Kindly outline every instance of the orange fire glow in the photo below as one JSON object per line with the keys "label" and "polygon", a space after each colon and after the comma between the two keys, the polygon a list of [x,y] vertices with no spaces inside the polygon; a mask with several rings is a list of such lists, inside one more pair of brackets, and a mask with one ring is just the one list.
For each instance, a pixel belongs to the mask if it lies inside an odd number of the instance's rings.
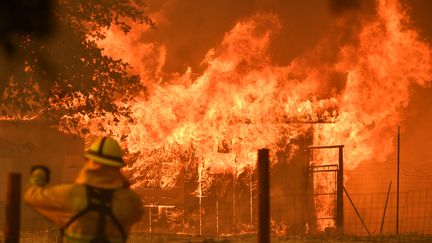
{"label": "orange fire glow", "polygon": [[[131,111],[131,118],[107,114],[105,117],[93,118],[80,114],[62,119],[66,127],[69,119],[78,119],[80,123],[77,131],[85,127],[93,131],[92,136],[109,134],[121,140],[129,155],[136,160],[129,168],[137,187],[152,187],[168,188],[174,185],[180,171],[194,161],[199,161],[199,189],[196,196],[201,197],[211,182],[211,174],[217,172],[240,174],[247,168],[255,166],[257,149],[265,147],[275,153],[289,146],[291,155],[298,149],[291,141],[312,130],[314,144],[325,145],[345,144],[345,169],[353,169],[365,161],[384,161],[391,152],[395,128],[404,119],[403,111],[409,103],[410,87],[414,85],[427,85],[432,79],[432,48],[421,40],[417,32],[408,25],[409,19],[397,0],[378,0],[375,18],[363,20],[362,26],[353,38],[357,41],[340,45],[337,61],[330,64],[314,60],[326,42],[319,43],[318,47],[303,56],[296,57],[289,65],[283,66],[272,63],[268,50],[273,35],[280,25],[277,15],[260,13],[238,22],[225,35],[221,43],[208,51],[202,65],[206,67],[202,74],[194,74],[190,67],[184,73],[165,75],[163,70],[167,49],[162,43],[140,43],[138,36],[148,30],[137,25],[131,34],[125,36],[114,28],[108,30],[106,39],[99,43],[108,55],[125,60],[134,67],[134,72],[140,75],[147,90],[128,103],[117,102]],[[314,162],[321,165],[335,161],[335,154],[323,153],[316,155]],[[338,73],[342,87],[323,93],[322,86],[333,86],[330,77]],[[325,208],[329,201],[317,203],[317,209]],[[315,187],[332,182],[321,180]],[[80,105],[78,100],[66,105]],[[321,229],[332,224],[328,222]]]}

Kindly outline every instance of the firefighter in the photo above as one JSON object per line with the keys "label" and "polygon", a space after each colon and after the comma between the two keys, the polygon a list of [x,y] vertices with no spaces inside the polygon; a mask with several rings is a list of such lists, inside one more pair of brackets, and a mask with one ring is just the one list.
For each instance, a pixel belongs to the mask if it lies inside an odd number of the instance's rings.
{"label": "firefighter", "polygon": [[104,137],[95,142],[84,155],[86,161],[74,183],[58,185],[47,187],[50,177],[50,170],[44,166],[32,166],[29,186],[24,195],[26,203],[33,208],[40,214],[54,223],[61,228],[63,242],[113,243],[118,242],[126,242],[129,230],[141,218],[143,211],[141,202],[137,195],[129,188],[127,180],[122,176],[120,169],[124,164],[119,144],[112,137]]}

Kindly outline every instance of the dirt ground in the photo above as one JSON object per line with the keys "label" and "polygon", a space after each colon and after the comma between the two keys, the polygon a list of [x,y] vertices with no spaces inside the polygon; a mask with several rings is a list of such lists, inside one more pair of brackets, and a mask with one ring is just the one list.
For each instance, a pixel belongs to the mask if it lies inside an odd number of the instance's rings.
{"label": "dirt ground", "polygon": [[[403,243],[432,242],[432,236],[409,235],[399,236],[400,237],[390,236],[356,237],[354,236],[302,236],[276,237],[271,239],[271,243],[319,243],[323,242],[336,243],[355,243],[378,242],[397,242]],[[129,238],[128,243],[140,243],[144,242],[153,243],[162,243],[166,242],[181,243],[239,243],[256,242],[256,235],[250,235],[219,237],[193,236],[185,235],[176,235],[140,234],[134,234]],[[47,232],[40,232],[38,233],[22,233],[20,241],[22,243],[46,243],[57,242],[54,238],[49,236]],[[0,242],[4,242],[1,236]]]}
{"label": "dirt ground", "polygon": [[[404,242],[408,243],[425,242],[432,242],[432,236],[416,236],[413,235],[407,236],[396,237],[392,236],[370,237],[357,237],[343,236],[337,237],[315,236],[301,236],[279,237],[270,239],[272,243],[300,243],[304,242],[309,243],[317,243],[321,242],[340,243],[348,242],[350,243],[381,242]],[[198,237],[171,235],[142,235],[144,236],[134,235],[129,242],[137,243],[140,242],[155,242],[153,243],[172,242],[197,243],[199,242],[208,243],[233,243],[256,242],[256,236],[252,235],[223,237]]]}

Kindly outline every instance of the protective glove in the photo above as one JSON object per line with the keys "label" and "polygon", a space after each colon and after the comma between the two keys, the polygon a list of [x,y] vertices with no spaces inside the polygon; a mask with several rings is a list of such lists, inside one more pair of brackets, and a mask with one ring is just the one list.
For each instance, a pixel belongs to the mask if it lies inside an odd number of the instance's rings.
{"label": "protective glove", "polygon": [[37,173],[37,171],[41,171],[43,172],[45,176],[45,181],[43,182],[48,183],[50,180],[50,170],[47,166],[41,165],[35,165],[31,167],[31,174],[33,175]]}

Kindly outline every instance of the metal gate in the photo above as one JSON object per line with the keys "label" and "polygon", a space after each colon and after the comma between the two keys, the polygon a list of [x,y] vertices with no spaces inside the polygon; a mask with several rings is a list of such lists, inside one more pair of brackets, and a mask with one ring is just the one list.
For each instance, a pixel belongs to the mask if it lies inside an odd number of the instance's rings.
{"label": "metal gate", "polygon": [[[307,168],[309,179],[312,183],[312,195],[315,205],[315,225],[330,225],[332,221],[338,233],[343,233],[343,223],[344,219],[343,212],[343,149],[344,145],[315,145],[313,146],[308,146],[308,151],[309,159]],[[314,165],[313,150],[317,150],[320,149],[338,149],[338,163]],[[323,177],[321,174],[320,184],[317,188],[315,177],[320,177],[320,173],[325,173]],[[323,202],[319,205],[315,204],[318,201]],[[320,198],[326,198],[324,199],[317,200]],[[323,179],[324,178],[331,178],[329,179]],[[322,213],[323,211],[328,213]]]}

